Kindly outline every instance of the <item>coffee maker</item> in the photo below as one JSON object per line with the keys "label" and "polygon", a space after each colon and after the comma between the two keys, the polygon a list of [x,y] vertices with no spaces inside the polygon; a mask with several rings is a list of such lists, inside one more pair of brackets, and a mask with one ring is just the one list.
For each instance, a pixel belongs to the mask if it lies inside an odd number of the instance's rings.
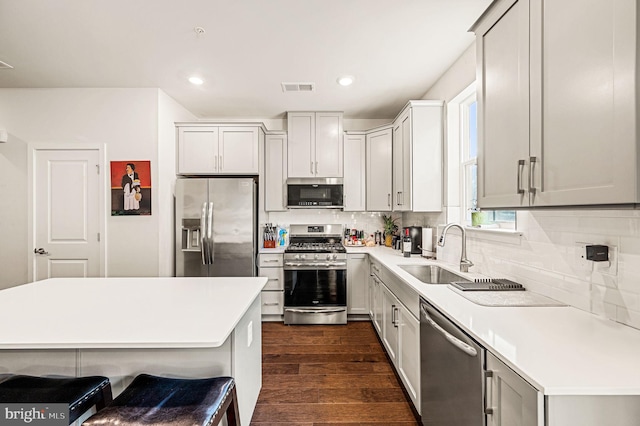
{"label": "coffee maker", "polygon": [[402,236],[406,234],[406,229],[409,229],[409,234],[411,238],[411,254],[417,254],[421,255],[422,251],[420,247],[422,244],[422,228],[417,226],[412,226],[408,227],[404,227]]}

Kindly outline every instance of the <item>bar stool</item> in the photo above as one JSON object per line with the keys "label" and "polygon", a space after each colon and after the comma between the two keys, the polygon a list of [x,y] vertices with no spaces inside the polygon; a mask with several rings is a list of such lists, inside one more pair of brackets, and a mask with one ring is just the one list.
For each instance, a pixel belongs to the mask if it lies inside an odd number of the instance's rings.
{"label": "bar stool", "polygon": [[23,375],[11,375],[0,381],[0,403],[65,403],[69,405],[69,424],[73,423],[83,414],[95,405],[98,412],[112,401],[112,393],[109,378],[100,376],[74,377],[42,377]]}
{"label": "bar stool", "polygon": [[240,426],[237,398],[234,379],[230,377],[222,377],[199,379],[179,379],[159,377],[141,373],[133,381],[107,408],[95,414],[84,422],[82,426],[97,426],[116,425],[123,426],[159,424],[217,426],[225,414],[229,426]]}

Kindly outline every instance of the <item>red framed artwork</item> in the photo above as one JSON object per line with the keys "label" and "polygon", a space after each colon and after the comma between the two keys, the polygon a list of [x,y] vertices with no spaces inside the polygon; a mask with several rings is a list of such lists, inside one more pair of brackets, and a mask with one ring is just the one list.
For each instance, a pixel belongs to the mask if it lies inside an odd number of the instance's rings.
{"label": "red framed artwork", "polygon": [[143,161],[111,161],[111,216],[136,215],[151,215],[151,196],[152,194],[150,161],[147,160]]}

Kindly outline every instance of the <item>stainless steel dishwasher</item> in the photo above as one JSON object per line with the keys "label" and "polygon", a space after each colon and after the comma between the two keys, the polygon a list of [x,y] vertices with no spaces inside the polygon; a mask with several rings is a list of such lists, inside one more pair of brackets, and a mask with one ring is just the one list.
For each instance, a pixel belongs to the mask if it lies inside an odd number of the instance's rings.
{"label": "stainless steel dishwasher", "polygon": [[484,426],[486,421],[484,411],[484,380],[485,350],[470,337],[428,302],[421,298],[420,309],[421,389],[421,406],[422,422],[424,426]]}

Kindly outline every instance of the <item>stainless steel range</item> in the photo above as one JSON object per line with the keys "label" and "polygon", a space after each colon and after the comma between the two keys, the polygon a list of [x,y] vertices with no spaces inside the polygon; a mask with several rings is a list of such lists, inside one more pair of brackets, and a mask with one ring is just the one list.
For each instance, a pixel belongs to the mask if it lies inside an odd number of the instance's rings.
{"label": "stainless steel range", "polygon": [[290,243],[284,254],[284,274],[285,280],[284,303],[284,324],[347,324],[347,299],[346,288],[347,264],[346,250],[341,242],[343,229],[341,225],[290,225]]}

